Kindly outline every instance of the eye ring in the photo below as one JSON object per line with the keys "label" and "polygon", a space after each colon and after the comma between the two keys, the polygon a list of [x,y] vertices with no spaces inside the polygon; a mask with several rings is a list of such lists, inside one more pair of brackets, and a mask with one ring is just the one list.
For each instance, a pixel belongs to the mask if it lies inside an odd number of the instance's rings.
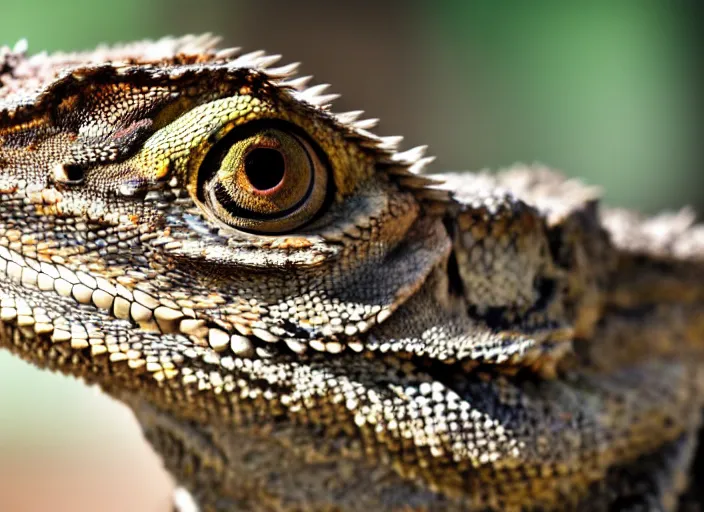
{"label": "eye ring", "polygon": [[198,199],[213,216],[230,227],[255,234],[282,234],[302,227],[319,217],[333,196],[333,184],[325,156],[319,148],[296,126],[282,121],[270,120],[260,120],[231,130],[208,150],[197,169],[196,194]]}

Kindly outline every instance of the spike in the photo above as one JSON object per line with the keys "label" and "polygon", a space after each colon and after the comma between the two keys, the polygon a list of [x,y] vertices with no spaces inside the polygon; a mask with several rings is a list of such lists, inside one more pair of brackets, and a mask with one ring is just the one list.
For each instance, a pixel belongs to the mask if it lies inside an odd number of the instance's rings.
{"label": "spike", "polygon": [[27,39],[23,38],[19,40],[18,40],[14,46],[12,50],[13,53],[18,54],[23,54],[27,51],[28,47],[28,43]]}
{"label": "spike", "polygon": [[381,149],[391,150],[395,150],[398,145],[400,144],[403,139],[403,136],[389,136],[385,137],[381,137],[378,147]]}
{"label": "spike", "polygon": [[221,38],[210,33],[205,33],[195,36],[188,36],[181,38],[166,38],[162,40],[167,45],[171,44],[176,47],[177,51],[181,53],[194,54],[204,53],[214,49],[217,45]]}
{"label": "spike", "polygon": [[319,95],[330,87],[330,84],[317,84],[319,85],[312,86],[308,88],[303,91],[301,91],[300,96],[304,98],[314,97]]}
{"label": "spike", "polygon": [[332,102],[341,96],[338,94],[330,94],[326,95],[322,95],[307,99],[308,102],[316,106],[323,107],[329,107]]}
{"label": "spike", "polygon": [[272,55],[266,55],[256,59],[255,67],[259,69],[265,69],[274,64],[280,60],[282,56],[278,54]]}
{"label": "spike", "polygon": [[215,59],[229,60],[235,58],[240,54],[241,48],[237,47],[231,47],[233,48],[228,48],[220,50],[215,53]]}
{"label": "spike", "polygon": [[293,63],[275,68],[267,69],[267,73],[270,77],[280,79],[288,77],[294,75],[300,65],[300,62],[293,62]]}
{"label": "spike", "polygon": [[313,78],[310,74],[305,76],[297,77],[297,78],[284,81],[280,85],[294,89],[300,91],[304,89],[309,81]]}
{"label": "spike", "polygon": [[322,94],[329,86],[329,84],[320,84],[308,88],[300,92],[297,96],[299,100],[302,100],[316,106],[325,106],[340,96],[337,94]]}
{"label": "spike", "polygon": [[439,183],[432,179],[417,175],[410,175],[412,176],[402,177],[399,180],[400,185],[405,188],[422,189],[427,187]]}
{"label": "spike", "polygon": [[339,113],[335,114],[335,116],[340,123],[345,124],[351,124],[355,122],[364,112],[363,110],[354,110],[356,111],[351,111]]}
{"label": "spike", "polygon": [[435,156],[425,157],[421,158],[408,167],[409,171],[415,174],[420,174],[426,166],[435,160]]}
{"label": "spike", "polygon": [[[390,175],[400,177],[415,176],[415,173],[410,172],[407,166],[401,165],[392,165],[385,170]],[[391,162],[385,161],[383,163],[387,164]]]}
{"label": "spike", "polygon": [[256,61],[265,55],[265,53],[262,49],[258,51],[256,51],[241,55],[236,59],[230,62],[228,66],[233,68],[248,67],[256,67]]}
{"label": "spike", "polygon": [[357,134],[363,137],[369,141],[366,145],[363,140],[361,144],[370,147],[377,147],[382,138],[375,134],[366,130],[362,129],[358,129]]}
{"label": "spike", "polygon": [[392,161],[397,162],[403,163],[410,164],[414,163],[420,160],[424,155],[427,150],[428,145],[421,145],[405,151],[396,153],[391,157]]}
{"label": "spike", "polygon": [[376,127],[379,122],[379,118],[370,118],[366,119],[357,121],[352,124],[355,129],[362,130],[366,130]]}

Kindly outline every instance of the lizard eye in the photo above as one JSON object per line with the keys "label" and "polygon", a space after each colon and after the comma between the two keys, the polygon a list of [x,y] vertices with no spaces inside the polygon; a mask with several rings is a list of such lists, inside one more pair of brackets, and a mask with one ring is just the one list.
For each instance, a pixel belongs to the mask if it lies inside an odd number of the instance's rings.
{"label": "lizard eye", "polygon": [[200,198],[220,220],[235,228],[256,233],[273,234],[287,232],[302,226],[314,218],[321,209],[328,194],[328,171],[309,141],[303,136],[289,130],[276,128],[261,128],[253,130],[235,130],[229,133],[210,150],[200,166],[198,191]]}

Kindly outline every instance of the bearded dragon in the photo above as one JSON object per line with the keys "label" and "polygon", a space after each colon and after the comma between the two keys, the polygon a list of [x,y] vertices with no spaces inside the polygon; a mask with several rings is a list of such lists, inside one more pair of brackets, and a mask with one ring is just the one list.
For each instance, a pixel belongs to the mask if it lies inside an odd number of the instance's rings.
{"label": "bearded dragon", "polygon": [[517,165],[501,172],[422,174],[430,160],[423,147],[399,151],[400,138],[373,135],[374,119],[360,119],[361,112],[333,113],[325,85],[307,86],[310,77],[295,77],[296,64],[275,67],[278,56],[217,49],[215,38],[190,36],[101,48],[88,53],[27,56],[23,45],[0,50],[0,346],[37,366],[80,378],[130,407],[170,473],[182,487],[176,505],[205,511],[538,510],[682,510],[699,502],[692,479],[704,393],[704,231],[688,210],[649,218],[599,205],[599,191],[541,166]]}

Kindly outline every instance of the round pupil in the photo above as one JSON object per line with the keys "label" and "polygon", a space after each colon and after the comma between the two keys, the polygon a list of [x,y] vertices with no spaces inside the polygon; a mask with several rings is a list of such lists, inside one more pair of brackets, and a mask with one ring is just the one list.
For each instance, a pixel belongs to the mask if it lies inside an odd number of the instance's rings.
{"label": "round pupil", "polygon": [[261,190],[267,190],[275,187],[283,180],[285,173],[285,162],[283,157],[279,150],[268,148],[255,148],[245,156],[244,169],[247,177],[252,186],[256,189]]}

